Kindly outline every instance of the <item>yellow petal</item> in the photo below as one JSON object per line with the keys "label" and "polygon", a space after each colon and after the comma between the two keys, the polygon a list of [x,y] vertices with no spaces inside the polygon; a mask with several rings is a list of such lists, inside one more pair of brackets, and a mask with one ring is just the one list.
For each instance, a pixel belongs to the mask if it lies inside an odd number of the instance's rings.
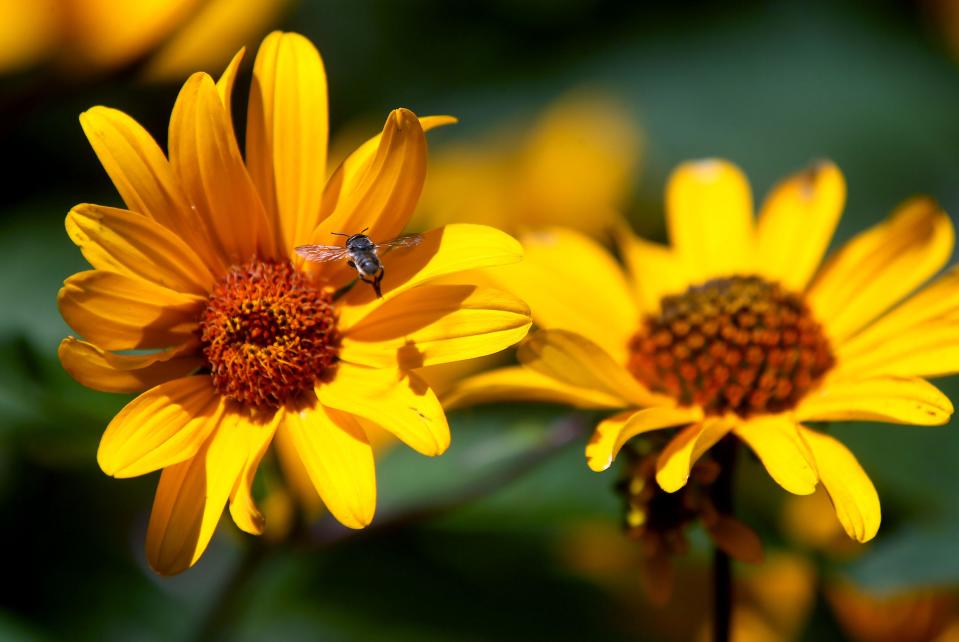
{"label": "yellow petal", "polygon": [[808,292],[808,299],[817,318],[821,321],[834,344],[839,344],[907,295],[942,268],[951,254],[954,240],[953,226],[948,216],[929,198],[915,198],[900,206],[890,219],[858,235],[827,261]]}
{"label": "yellow petal", "polygon": [[331,513],[345,526],[356,529],[366,527],[373,519],[376,503],[376,483],[373,451],[363,429],[350,414],[326,408],[318,404],[313,407],[306,407],[286,412],[282,428],[293,445],[316,490]]}
{"label": "yellow petal", "polygon": [[568,405],[579,408],[618,408],[624,405],[623,400],[617,396],[608,395],[581,387],[569,385],[551,377],[521,366],[497,369],[467,378],[455,384],[448,393],[441,396],[444,407],[450,409],[500,401],[556,403]]}
{"label": "yellow petal", "polygon": [[815,467],[805,445],[799,435],[796,420],[787,415],[771,415],[757,417],[745,421],[734,428],[734,433],[751,448],[774,480],[788,492],[799,495],[808,495],[814,493],[819,480]]}
{"label": "yellow petal", "polygon": [[308,236],[318,222],[325,178],[328,140],[328,106],[326,73],[319,53],[309,40],[298,34],[273,32],[261,43],[254,66],[247,123],[247,166],[266,207],[278,226],[277,238],[286,253],[291,253],[294,246],[308,242]]}
{"label": "yellow petal", "polygon": [[374,367],[398,367],[408,369],[468,359],[498,352],[516,343],[525,336],[531,324],[528,308],[524,302],[506,293],[470,285],[425,285],[407,291],[389,300],[355,325],[345,335],[342,342],[341,358],[346,361]]}
{"label": "yellow petal", "polygon": [[342,362],[338,365],[332,381],[317,386],[316,393],[322,405],[364,418],[390,432],[412,448],[425,455],[431,456],[441,454],[448,448],[450,441],[449,429],[445,415],[435,395],[419,377],[410,371],[402,373],[392,369],[373,369]]}
{"label": "yellow petal", "polygon": [[656,314],[659,310],[661,300],[664,296],[681,293],[689,287],[690,279],[684,263],[671,248],[643,240],[635,235],[626,226],[620,226],[617,231],[617,240],[620,251],[628,268],[631,283],[634,289],[641,312]]}
{"label": "yellow petal", "polygon": [[[336,184],[344,179],[342,173],[334,173],[325,190],[338,194],[334,209],[312,233],[312,243],[330,244],[333,232],[355,233],[367,228],[366,234],[376,242],[384,242],[398,236],[409,221],[422,190],[426,172],[426,141],[420,121],[410,110],[396,109],[388,117],[375,154],[358,172],[355,185]],[[314,268],[318,274],[330,275],[345,271],[341,263],[328,263]]]}
{"label": "yellow petal", "polygon": [[932,384],[920,378],[887,377],[880,377],[842,380],[827,380],[821,387],[805,396],[795,410],[796,418],[801,421],[860,420],[919,425],[941,425],[948,422],[953,412],[953,406],[950,400]]}
{"label": "yellow petal", "polygon": [[838,358],[837,372],[856,374],[935,377],[959,372],[959,305],[959,269],[954,268],[918,293],[850,339],[841,343],[836,349]]}
{"label": "yellow petal", "polygon": [[231,60],[221,76],[216,82],[216,89],[221,101],[223,104],[230,133],[235,139],[235,129],[233,121],[232,104],[232,95],[236,78],[240,65],[245,54],[245,48],[241,47]]}
{"label": "yellow petal", "polygon": [[656,479],[662,489],[670,493],[680,490],[687,483],[692,467],[705,452],[714,445],[733,428],[733,422],[724,418],[707,418],[703,422],[688,427],[677,434],[660,454],[657,463]]}
{"label": "yellow petal", "polygon": [[171,163],[193,207],[200,225],[206,229],[228,264],[242,264],[255,255],[268,258],[276,255],[272,231],[259,197],[243,163],[222,102],[212,78],[204,73],[196,73],[187,80],[179,94],[171,115],[169,141]]}
{"label": "yellow petal", "polygon": [[269,432],[273,423],[253,423],[244,412],[227,411],[210,437],[193,458],[165,469],[161,475],[148,527],[146,545],[147,559],[153,569],[162,575],[176,574],[193,565],[201,556],[214,532],[224,507],[242,472],[252,449],[262,444],[265,432]]}
{"label": "yellow petal", "polygon": [[126,405],[113,419],[102,436],[97,454],[98,463],[106,474],[121,478],[138,476],[185,461],[195,455],[219,422],[226,405],[213,388],[209,376],[197,375],[173,380],[150,389]]}
{"label": "yellow petal", "polygon": [[189,202],[166,157],[149,133],[134,120],[119,110],[96,106],[80,115],[80,122],[89,141],[128,209],[152,218],[184,239],[211,269],[221,265],[220,259],[207,239],[197,227],[196,217],[192,213]]}
{"label": "yellow petal", "polygon": [[802,291],[814,273],[827,249],[843,209],[846,196],[846,186],[844,178],[838,167],[828,161],[822,161],[778,184],[771,192],[762,207],[757,228],[758,258],[757,266],[763,274],[794,291]]}
{"label": "yellow petal", "polygon": [[524,365],[540,373],[551,377],[565,384],[621,399],[623,405],[651,406],[656,405],[672,405],[672,402],[649,392],[622,366],[614,361],[604,350],[588,339],[574,333],[563,330],[542,330],[533,334],[519,347],[518,356]]}
{"label": "yellow petal", "polygon": [[[313,521],[323,510],[323,503],[317,492],[297,450],[291,439],[290,433],[281,422],[274,439],[275,451],[285,485],[290,489],[302,507],[307,521]],[[285,419],[285,413],[280,413],[281,417]]]}
{"label": "yellow petal", "polygon": [[66,280],[58,295],[58,304],[64,320],[76,331],[91,342],[107,350],[120,350],[146,348],[165,348],[185,343],[195,337],[196,318],[205,300],[199,297],[180,293],[144,280],[99,270],[92,270],[75,274]]}
{"label": "yellow petal", "polygon": [[624,444],[634,436],[654,430],[695,423],[702,419],[702,411],[698,408],[653,407],[637,411],[631,410],[620,413],[601,422],[597,427],[586,448],[585,452],[588,466],[597,473],[608,468]]}
{"label": "yellow petal", "polygon": [[684,262],[693,282],[701,282],[711,278],[752,272],[753,266],[754,241],[752,196],[748,181],[738,167],[723,160],[708,159],[681,164],[668,179],[666,194],[666,211],[670,240],[677,254]]}
{"label": "yellow petal", "polygon": [[414,247],[397,249],[386,253],[382,258],[384,276],[382,284],[383,298],[377,299],[371,287],[359,283],[342,299],[340,328],[347,329],[395,296],[416,286],[440,277],[472,269],[514,263],[521,260],[523,255],[521,245],[510,236],[492,227],[469,224],[453,224],[425,233],[422,242]]}
{"label": "yellow petal", "polygon": [[639,314],[633,293],[620,266],[614,261],[610,253],[593,240],[578,232],[559,228],[549,228],[525,234],[521,237],[524,251],[524,260],[511,266],[487,271],[487,275],[501,288],[512,292],[529,304],[535,321],[541,328],[569,330],[590,338],[618,360],[624,361],[628,342],[637,329]]}
{"label": "yellow petal", "polygon": [[256,430],[251,431],[246,460],[230,495],[229,504],[230,512],[234,522],[242,531],[255,535],[259,535],[263,533],[265,526],[265,519],[255,502],[252,495],[252,487],[260,463],[272,441],[282,416],[282,412],[276,412],[270,421],[261,420]]}
{"label": "yellow petal", "polygon": [[84,204],[73,207],[66,219],[66,230],[72,241],[80,248],[83,255],[93,267],[144,279],[174,290],[202,295],[208,294],[215,280],[211,273],[197,255],[186,243],[167,228],[144,216],[120,209]]}
{"label": "yellow petal", "polygon": [[871,540],[877,532],[881,521],[881,513],[878,495],[871,481],[853,454],[843,445],[832,437],[800,426],[800,432],[815,460],[821,482],[830,496],[840,522],[849,536],[862,543]]}
{"label": "yellow petal", "polygon": [[69,337],[60,342],[58,355],[63,368],[76,380],[87,387],[106,392],[127,393],[140,392],[169,380],[187,375],[197,370],[204,362],[199,352],[199,346],[193,342],[169,350],[143,355],[123,355],[105,351],[89,343]]}

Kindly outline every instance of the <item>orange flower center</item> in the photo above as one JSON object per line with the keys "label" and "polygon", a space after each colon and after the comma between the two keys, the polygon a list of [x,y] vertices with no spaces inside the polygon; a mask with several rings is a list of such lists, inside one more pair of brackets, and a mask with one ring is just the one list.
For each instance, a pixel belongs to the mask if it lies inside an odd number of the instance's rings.
{"label": "orange flower center", "polygon": [[671,395],[685,405],[698,404],[709,414],[720,415],[730,411],[744,417],[762,413],[775,413],[794,407],[804,394],[814,387],[835,362],[828,340],[802,298],[756,276],[737,276],[713,280],[690,288],[682,294],[662,298],[660,314],[647,316],[640,331],[631,339],[629,368],[636,378],[653,390]]}
{"label": "orange flower center", "polygon": [[337,361],[338,349],[337,319],[331,294],[314,286],[311,281],[288,262],[272,262],[255,260],[234,268],[215,286],[200,320],[200,337],[214,386],[223,396],[253,407],[277,407],[312,389]]}

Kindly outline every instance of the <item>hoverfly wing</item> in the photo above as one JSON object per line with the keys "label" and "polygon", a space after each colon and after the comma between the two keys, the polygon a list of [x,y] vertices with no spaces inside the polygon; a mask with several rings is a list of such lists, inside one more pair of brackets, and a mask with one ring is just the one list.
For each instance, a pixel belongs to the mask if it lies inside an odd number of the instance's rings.
{"label": "hoverfly wing", "polygon": [[349,256],[346,248],[339,246],[311,245],[304,245],[295,248],[295,252],[304,258],[311,261],[318,262],[335,261]]}
{"label": "hoverfly wing", "polygon": [[411,247],[418,245],[425,239],[421,234],[411,234],[409,235],[405,235],[383,243],[377,244],[377,250],[384,251],[394,248]]}

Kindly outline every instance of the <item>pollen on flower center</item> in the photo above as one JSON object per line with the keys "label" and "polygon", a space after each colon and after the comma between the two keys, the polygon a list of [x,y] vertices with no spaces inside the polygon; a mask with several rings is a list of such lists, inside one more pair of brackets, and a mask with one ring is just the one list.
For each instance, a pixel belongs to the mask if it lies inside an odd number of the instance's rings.
{"label": "pollen on flower center", "polygon": [[801,297],[757,276],[736,276],[713,280],[661,300],[661,313],[644,318],[642,329],[630,341],[629,368],[636,378],[652,389],[675,397],[682,405],[700,405],[709,414],[735,413],[743,417],[768,412],[778,412],[791,408],[811,389],[835,363],[827,337]]}
{"label": "pollen on flower center", "polygon": [[200,339],[214,385],[222,395],[252,407],[277,407],[311,389],[337,360],[338,350],[337,320],[331,294],[317,288],[288,262],[272,262],[255,260],[234,268],[216,285],[200,318]]}

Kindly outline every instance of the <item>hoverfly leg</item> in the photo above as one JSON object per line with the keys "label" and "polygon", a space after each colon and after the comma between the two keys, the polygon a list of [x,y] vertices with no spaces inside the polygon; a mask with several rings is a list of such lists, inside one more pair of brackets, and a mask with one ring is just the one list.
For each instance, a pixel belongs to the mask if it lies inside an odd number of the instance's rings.
{"label": "hoverfly leg", "polygon": [[356,269],[356,266],[352,259],[350,259],[347,261],[347,265],[352,269]]}
{"label": "hoverfly leg", "polygon": [[377,297],[378,298],[382,298],[381,284],[384,274],[384,270],[381,266],[381,268],[378,272],[374,277],[372,284]]}

